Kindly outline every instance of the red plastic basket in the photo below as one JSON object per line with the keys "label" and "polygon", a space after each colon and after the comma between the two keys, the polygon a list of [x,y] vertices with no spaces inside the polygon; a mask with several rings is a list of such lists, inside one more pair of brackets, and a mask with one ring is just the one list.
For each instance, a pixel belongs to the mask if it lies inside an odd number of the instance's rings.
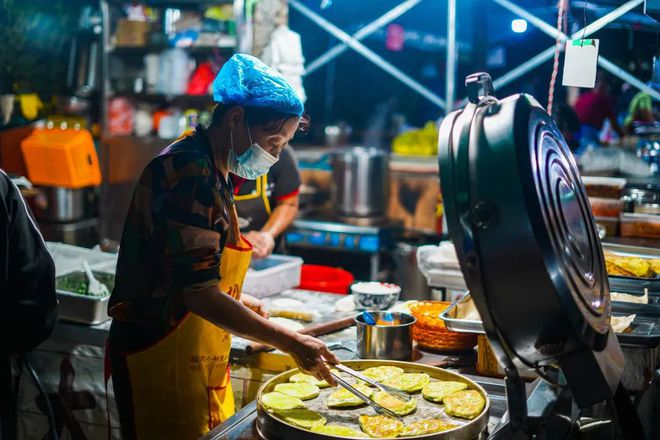
{"label": "red plastic basket", "polygon": [[347,271],[342,269],[327,266],[303,264],[301,274],[301,283],[298,289],[317,291],[340,294],[347,294],[350,286],[354,280],[353,275]]}

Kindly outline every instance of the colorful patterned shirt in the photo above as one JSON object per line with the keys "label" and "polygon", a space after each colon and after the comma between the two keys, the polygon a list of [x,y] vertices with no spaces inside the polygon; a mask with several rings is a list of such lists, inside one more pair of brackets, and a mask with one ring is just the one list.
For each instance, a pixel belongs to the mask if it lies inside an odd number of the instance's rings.
{"label": "colorful patterned shirt", "polygon": [[116,284],[109,302],[109,309],[119,303],[127,303],[141,318],[170,327],[175,325],[187,310],[183,302],[182,291],[197,289],[206,285],[217,284],[220,277],[219,266],[221,253],[229,232],[230,213],[233,208],[233,190],[230,183],[216,169],[212,150],[205,130],[199,127],[195,132],[171,144],[146,166],[137,184],[125,222],[121,240],[116,276]]}

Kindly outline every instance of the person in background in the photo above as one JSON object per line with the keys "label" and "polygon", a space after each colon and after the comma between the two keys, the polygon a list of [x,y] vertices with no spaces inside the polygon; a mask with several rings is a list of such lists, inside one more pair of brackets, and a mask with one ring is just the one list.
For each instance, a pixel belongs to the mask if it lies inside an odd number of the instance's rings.
{"label": "person in background", "polygon": [[54,263],[19,191],[4,171],[0,170],[0,439],[16,439],[16,399],[12,368],[12,359],[14,355],[25,353],[31,350],[49,337],[53,330],[57,315],[56,311],[57,303],[55,288],[55,270]]}
{"label": "person in background", "polygon": [[261,259],[268,256],[276,249],[282,250],[281,234],[287,229],[297,216],[299,204],[299,191],[301,183],[300,172],[292,150],[290,147],[283,150],[278,161],[267,174],[254,180],[246,180],[236,176],[231,176],[234,183],[236,206],[242,231],[246,231],[246,237],[253,245],[253,258]]}
{"label": "person in background", "polygon": [[599,137],[605,121],[608,120],[613,128],[621,138],[625,134],[617,122],[614,107],[614,102],[610,95],[610,88],[606,76],[599,72],[594,89],[588,91],[580,95],[574,106],[577,115],[581,124],[580,137],[580,152],[590,146],[597,146],[600,142]]}
{"label": "person in background", "polygon": [[635,125],[638,124],[646,124],[655,122],[655,118],[653,110],[653,101],[651,96],[643,91],[639,91],[633,98],[630,103],[628,112],[624,124],[627,133],[633,134]]}
{"label": "person in background", "polygon": [[294,332],[269,320],[261,302],[240,292],[250,262],[252,246],[240,233],[229,172],[251,181],[266,174],[304,122],[302,104],[292,88],[281,75],[252,56],[237,53],[224,64],[213,84],[215,107],[209,127],[198,126],[194,132],[174,142],[147,165],[137,184],[123,230],[116,273],[116,284],[109,301],[109,315],[113,318],[108,341],[108,353],[123,439],[197,439],[234,414],[233,392],[230,383],[229,360],[232,334],[271,345],[292,356],[300,369],[334,385],[334,380],[325,362],[338,363],[337,359],[319,339]]}

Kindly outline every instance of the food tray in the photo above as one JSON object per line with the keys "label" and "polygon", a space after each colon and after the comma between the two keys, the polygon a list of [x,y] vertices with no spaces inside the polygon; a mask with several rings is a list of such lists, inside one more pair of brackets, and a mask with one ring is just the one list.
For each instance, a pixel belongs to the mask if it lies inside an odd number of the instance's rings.
{"label": "food tray", "polygon": [[258,298],[267,297],[298,286],[300,283],[303,260],[298,257],[279,255],[274,255],[261,259],[252,261],[250,268],[247,272],[242,291]]}
{"label": "food tray", "polygon": [[[653,348],[660,346],[660,316],[637,314],[631,326],[632,331],[629,333],[618,333],[617,338],[622,346]],[[624,316],[628,313],[613,312],[612,316]]]}
{"label": "food tray", "polygon": [[440,316],[444,321],[447,328],[455,332],[485,334],[485,330],[481,320],[470,320],[457,317],[457,312],[461,306],[461,305],[471,301],[470,292],[465,292],[461,298],[444,311]]}
{"label": "food tray", "polygon": [[[660,259],[660,249],[645,247],[634,246],[609,243],[603,243],[602,246],[604,252],[616,255],[617,256],[623,256],[647,259]],[[615,275],[608,275],[611,287],[616,280],[626,280],[643,281],[646,283],[644,287],[654,290],[660,291],[660,278],[644,278]],[[611,290],[617,291],[616,288],[611,288]]]}
{"label": "food tray", "polygon": [[[432,379],[458,381],[466,383],[470,389],[477,390],[486,401],[485,408],[479,416],[472,420],[466,420],[445,416],[443,406],[426,401],[419,393],[411,395],[418,401],[417,411],[403,418],[404,423],[430,417],[440,417],[449,419],[460,426],[451,430],[427,435],[400,438],[432,440],[467,439],[477,439],[487,426],[490,408],[490,401],[484,389],[473,381],[461,375],[440,368],[400,361],[374,360],[356,360],[343,362],[346,366],[358,371],[371,367],[380,366],[396,366],[402,368],[407,372],[428,373]],[[292,375],[298,373],[297,368],[277,375],[262,385],[257,394],[257,419],[256,428],[262,438],[269,440],[315,440],[338,439],[358,439],[349,437],[340,437],[320,434],[296,427],[280,419],[268,412],[261,402],[263,394],[273,391],[276,384],[287,383]],[[376,415],[375,411],[369,407],[365,406],[355,408],[329,409],[326,404],[327,396],[335,390],[334,388],[321,389],[319,397],[304,402],[309,409],[321,412],[327,419],[328,424],[339,424],[349,426],[360,431],[358,417],[363,414]],[[350,376],[340,373],[341,377],[348,379]],[[354,382],[352,377],[349,382]]]}
{"label": "food tray", "polygon": [[660,280],[655,280],[621,277],[609,276],[610,292],[616,292],[642,296],[646,288],[648,292],[649,304],[640,304],[616,301],[612,301],[612,311],[630,314],[637,313],[655,315],[660,316]]}
{"label": "food tray", "polygon": [[[107,307],[110,296],[100,297],[96,297],[84,295],[57,288],[56,291],[58,302],[58,318],[75,322],[92,325],[100,324],[110,319],[107,313]],[[93,271],[96,278],[105,283],[111,292],[114,285],[114,274]],[[74,271],[56,278],[56,283],[66,277],[74,277],[82,280],[85,276],[83,271]]]}

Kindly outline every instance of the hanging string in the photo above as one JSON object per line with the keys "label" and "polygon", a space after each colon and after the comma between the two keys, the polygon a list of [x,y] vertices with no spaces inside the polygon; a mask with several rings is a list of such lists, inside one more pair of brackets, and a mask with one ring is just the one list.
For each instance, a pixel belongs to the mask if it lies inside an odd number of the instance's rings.
{"label": "hanging string", "polygon": [[557,29],[553,68],[549,88],[547,113],[552,115],[554,96],[555,88],[559,67],[559,61],[563,40],[561,34],[565,32],[567,17],[567,7],[566,9],[567,1],[565,0],[559,0],[558,8]]}
{"label": "hanging string", "polygon": [[587,20],[587,9],[589,4],[589,0],[586,0],[583,7],[583,33],[581,41],[581,45],[585,44],[584,43],[584,40],[586,36]]}

